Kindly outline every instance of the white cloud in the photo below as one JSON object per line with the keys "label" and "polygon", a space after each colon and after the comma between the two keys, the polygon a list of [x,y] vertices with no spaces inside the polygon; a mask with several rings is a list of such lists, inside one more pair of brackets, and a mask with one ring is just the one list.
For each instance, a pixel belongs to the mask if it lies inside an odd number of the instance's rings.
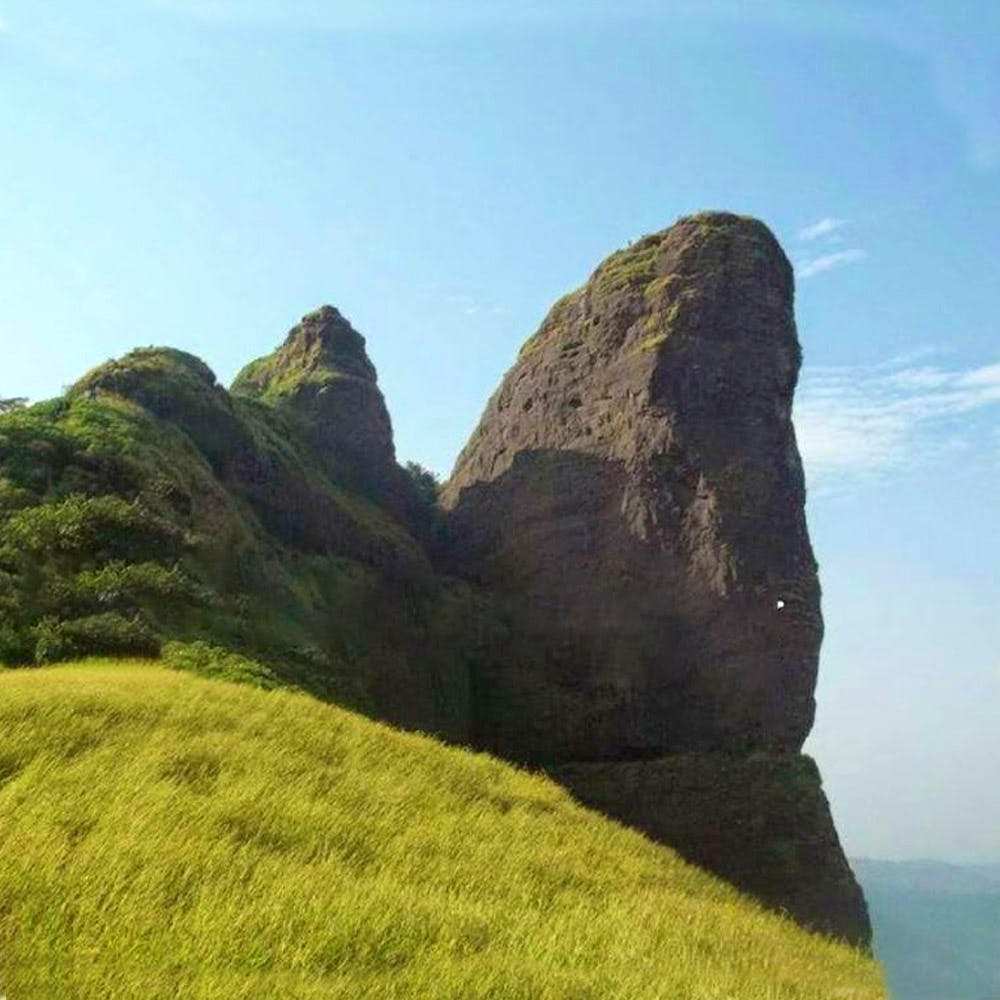
{"label": "white cloud", "polygon": [[0,16],[0,33],[4,32],[8,30],[8,26],[6,21]]}
{"label": "white cloud", "polygon": [[906,367],[906,359],[869,366],[821,367],[804,369],[795,407],[796,432],[810,484],[824,490],[841,487],[856,477],[867,477],[904,468],[935,454],[974,447],[971,442],[1000,434],[1000,362],[956,371],[932,366]]}
{"label": "white cloud", "polygon": [[465,294],[453,294],[446,297],[447,303],[461,310],[465,315],[488,314],[497,316],[508,314],[509,310],[502,305],[485,303],[479,301],[472,296]]}
{"label": "white cloud", "polygon": [[796,267],[796,274],[801,279],[806,279],[835,268],[865,259],[868,255],[866,251],[855,248],[830,253],[802,261]]}
{"label": "white cloud", "polygon": [[1000,386],[1000,362],[972,370],[963,375],[963,384],[967,386],[982,387],[993,389]]}
{"label": "white cloud", "polygon": [[800,229],[797,234],[798,239],[804,241],[811,241],[832,234],[846,225],[848,220],[828,216]]}

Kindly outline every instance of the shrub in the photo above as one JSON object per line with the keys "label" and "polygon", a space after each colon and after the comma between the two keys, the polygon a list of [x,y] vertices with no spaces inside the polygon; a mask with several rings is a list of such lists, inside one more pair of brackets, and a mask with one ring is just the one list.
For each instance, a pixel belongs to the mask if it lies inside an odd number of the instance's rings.
{"label": "shrub", "polygon": [[9,517],[0,534],[0,559],[17,562],[27,558],[72,558],[89,565],[116,558],[131,561],[152,555],[177,559],[182,549],[183,536],[178,528],[153,514],[137,502],[130,502],[113,495],[93,497],[75,495],[56,503],[44,504],[17,511]]}
{"label": "shrub", "polygon": [[125,655],[154,656],[159,652],[160,640],[146,620],[138,613],[129,619],[114,611],[68,620],[45,616],[29,630],[34,642],[34,660],[38,663],[48,663],[101,653]]}
{"label": "shrub", "polygon": [[406,462],[405,468],[415,492],[421,501],[429,506],[436,505],[441,488],[440,480],[434,472],[415,462]]}
{"label": "shrub", "polygon": [[187,643],[174,641],[164,644],[161,653],[163,663],[168,667],[209,678],[247,684],[265,690],[275,689],[283,685],[269,668],[256,661],[229,650],[201,641]]}

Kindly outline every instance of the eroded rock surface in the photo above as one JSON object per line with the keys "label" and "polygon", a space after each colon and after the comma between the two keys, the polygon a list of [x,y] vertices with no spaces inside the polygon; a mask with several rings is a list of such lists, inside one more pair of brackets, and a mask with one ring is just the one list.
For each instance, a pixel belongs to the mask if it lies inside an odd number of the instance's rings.
{"label": "eroded rock surface", "polygon": [[509,611],[510,637],[477,681],[481,694],[476,730],[483,744],[507,756],[541,762],[645,757],[685,750],[797,750],[811,727],[818,651],[822,632],[816,566],[805,527],[803,477],[790,415],[800,356],[793,315],[792,269],[772,234],[759,222],[728,214],[703,214],[682,221],[607,258],[584,286],[557,302],[504,379],[458,461],[445,493],[453,558],[461,571],[497,590]]}

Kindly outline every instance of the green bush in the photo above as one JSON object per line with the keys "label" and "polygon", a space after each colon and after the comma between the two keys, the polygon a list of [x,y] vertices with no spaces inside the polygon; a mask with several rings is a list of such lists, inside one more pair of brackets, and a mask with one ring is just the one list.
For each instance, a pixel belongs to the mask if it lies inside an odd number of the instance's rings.
{"label": "green bush", "polygon": [[436,503],[441,489],[441,484],[437,474],[416,462],[410,461],[405,464],[405,469],[415,490],[426,502],[431,504]]}
{"label": "green bush", "polygon": [[107,612],[75,619],[45,617],[32,626],[30,633],[34,641],[34,660],[38,663],[51,663],[68,659],[95,655],[100,653],[123,655],[154,656],[159,652],[160,640],[147,621],[139,613],[129,618],[115,612]]}
{"label": "green bush", "polygon": [[0,517],[0,659],[9,663],[49,662],[96,653],[156,654],[161,639],[155,618],[205,599],[204,591],[177,564],[185,543],[182,531],[138,502],[115,496],[75,496],[39,503]]}
{"label": "green bush", "polygon": [[130,605],[138,600],[155,599],[159,605],[189,601],[210,602],[210,597],[205,588],[195,583],[178,565],[168,566],[155,562],[129,563],[113,561],[94,569],[85,570],[77,575],[72,584],[76,595],[104,606]]}
{"label": "green bush", "polygon": [[167,642],[161,650],[162,662],[169,668],[188,672],[209,678],[247,684],[262,689],[269,690],[284,686],[269,668],[249,658],[203,641],[188,642]]}
{"label": "green bush", "polygon": [[56,503],[44,504],[17,511],[9,517],[0,532],[0,560],[16,563],[28,559],[49,558],[54,559],[73,558],[91,566],[113,558],[131,561],[152,555],[175,560],[182,551],[183,537],[178,528],[148,511],[138,502],[130,502],[116,496],[87,497],[76,495]]}

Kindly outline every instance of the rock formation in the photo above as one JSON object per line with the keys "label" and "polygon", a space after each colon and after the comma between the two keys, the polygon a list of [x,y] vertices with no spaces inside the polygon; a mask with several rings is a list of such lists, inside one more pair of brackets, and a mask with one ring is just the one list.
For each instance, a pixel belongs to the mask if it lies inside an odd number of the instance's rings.
{"label": "rock formation", "polygon": [[871,939],[865,899],[841,848],[815,763],[805,755],[759,753],[748,755],[704,753],[671,755],[647,761],[560,764],[549,768],[549,774],[569,789],[582,803],[617,819],[674,848],[689,861],[711,871],[773,908],[786,913],[802,924],[863,946]]}
{"label": "rock formation", "polygon": [[422,541],[434,521],[426,500],[395,461],[389,417],[363,339],[335,309],[327,306],[303,318],[275,353],[248,366],[229,393],[201,360],[173,348],[141,348],[86,373],[64,397],[0,417],[0,663],[44,662],[97,654],[156,654],[169,644],[196,645],[190,656],[212,659],[212,650],[233,650],[266,666],[279,681],[398,724],[468,743],[470,656],[487,635],[488,601],[465,583],[437,575]]}
{"label": "rock formation", "polygon": [[504,709],[483,721],[482,741],[508,755],[541,761],[633,758],[686,749],[798,749],[810,727],[821,625],[816,568],[805,527],[803,478],[789,412],[800,359],[792,311],[792,274],[780,247],[762,224],[725,214],[690,218],[607,259],[584,286],[557,303],[504,379],[457,463],[444,497],[459,564],[507,598],[512,614],[512,641],[484,679],[491,703]]}
{"label": "rock formation", "polygon": [[[799,777],[797,786],[812,803],[808,887],[795,898],[774,871],[804,846],[785,836],[775,858],[773,838],[751,835],[767,828],[750,801],[728,797],[746,754],[763,754],[780,763],[753,773],[767,800],[780,800],[811,722],[822,624],[816,568],[804,520],[804,483],[790,413],[801,356],[793,319],[793,271],[773,235],[757,220],[705,212],[639,241],[602,262],[584,286],[559,300],[508,372],[459,459],[444,493],[452,567],[495,593],[509,630],[484,659],[474,683],[472,731],[477,743],[505,756],[551,767],[580,797],[658,836],[813,925],[864,941],[869,933],[862,899],[841,853],[817,779]],[[664,756],[700,754],[696,787],[716,803],[714,812],[699,801],[693,829],[676,820],[693,802],[685,781],[663,784]],[[742,832],[715,836],[723,817]],[[613,769],[625,761],[640,761],[625,773]]]}
{"label": "rock formation", "polygon": [[863,943],[870,937],[864,903],[841,851],[814,764],[798,754],[811,725],[821,624],[818,581],[803,514],[805,488],[789,412],[799,364],[789,263],[761,223],[724,213],[690,217],[607,258],[586,284],[557,303],[493,396],[436,509],[395,460],[391,423],[363,337],[328,305],[304,317],[275,352],[248,365],[227,392],[201,360],[168,348],[143,348],[89,372],[63,398],[0,416],[0,662],[29,663],[108,653],[152,654],[179,643],[190,660],[236,651],[264,666],[275,679],[393,722],[546,768],[581,800],[639,828],[808,925]]}
{"label": "rock formation", "polygon": [[408,495],[408,479],[396,463],[391,420],[378,384],[375,367],[367,356],[364,337],[333,306],[325,305],[307,315],[289,332],[284,343],[270,355],[250,363],[237,376],[231,389],[234,395],[260,399],[297,417],[312,451],[338,481],[366,493],[406,522],[412,499]]}

